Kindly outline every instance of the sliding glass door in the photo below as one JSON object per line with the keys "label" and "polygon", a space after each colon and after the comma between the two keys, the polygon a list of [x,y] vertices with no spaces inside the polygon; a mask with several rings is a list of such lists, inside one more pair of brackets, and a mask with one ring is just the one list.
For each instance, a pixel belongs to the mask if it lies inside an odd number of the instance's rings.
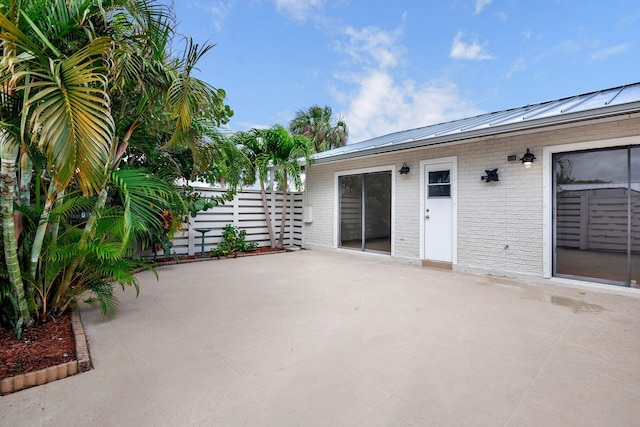
{"label": "sliding glass door", "polygon": [[637,146],[630,149],[629,165],[630,173],[630,198],[629,202],[630,206],[630,220],[629,224],[630,228],[629,245],[630,285],[636,287],[640,284],[640,147]]}
{"label": "sliding glass door", "polygon": [[587,279],[628,286],[640,282],[640,147],[621,147],[612,149],[559,153],[553,154],[555,196],[554,205],[555,218],[554,227],[554,274],[558,276]]}
{"label": "sliding glass door", "polygon": [[391,253],[391,197],[392,177],[389,171],[338,176],[339,198],[339,247],[386,253]]}

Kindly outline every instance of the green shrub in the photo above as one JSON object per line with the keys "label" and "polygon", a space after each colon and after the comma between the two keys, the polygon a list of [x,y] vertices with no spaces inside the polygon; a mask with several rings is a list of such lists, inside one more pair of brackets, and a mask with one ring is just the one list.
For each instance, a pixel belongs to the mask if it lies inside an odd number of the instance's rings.
{"label": "green shrub", "polygon": [[258,246],[256,242],[246,242],[246,230],[241,230],[237,227],[230,224],[226,225],[222,235],[223,241],[219,242],[217,247],[211,250],[211,254],[214,256],[226,256],[236,252],[246,252],[257,247]]}

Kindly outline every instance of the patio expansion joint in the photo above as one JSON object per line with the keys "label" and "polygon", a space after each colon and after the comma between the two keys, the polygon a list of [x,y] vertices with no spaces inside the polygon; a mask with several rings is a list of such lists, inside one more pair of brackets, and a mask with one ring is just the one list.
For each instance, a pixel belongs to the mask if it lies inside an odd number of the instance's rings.
{"label": "patio expansion joint", "polygon": [[371,405],[369,409],[369,410],[364,411],[351,423],[346,426],[348,427],[361,425],[362,419],[365,416],[371,412],[371,409],[375,409],[376,408],[381,404],[399,395],[394,390],[394,392],[390,392],[388,395],[372,404]]}
{"label": "patio expansion joint", "polygon": [[549,360],[551,356],[556,350],[566,334],[570,327],[576,320],[578,313],[574,312],[570,317],[562,331],[554,343],[551,348],[547,353],[541,365],[537,371],[523,395],[518,404],[511,413],[509,417],[505,423],[505,427],[509,425],[513,417],[527,399],[530,392],[532,388],[543,371]]}
{"label": "patio expansion joint", "polygon": [[[260,387],[256,388],[251,392],[237,399],[230,401],[223,405],[218,407],[213,411],[200,417],[197,419],[192,421],[191,424],[195,424],[202,421],[215,414],[219,414],[232,407],[242,402],[255,397],[266,390],[267,390],[274,385],[267,385],[269,386]],[[251,385],[250,381],[249,381],[234,368],[226,364],[225,366],[236,374],[246,385]],[[280,409],[275,403],[268,401],[270,405],[274,408]],[[290,420],[293,424],[293,419],[291,419],[290,414],[283,414]]]}

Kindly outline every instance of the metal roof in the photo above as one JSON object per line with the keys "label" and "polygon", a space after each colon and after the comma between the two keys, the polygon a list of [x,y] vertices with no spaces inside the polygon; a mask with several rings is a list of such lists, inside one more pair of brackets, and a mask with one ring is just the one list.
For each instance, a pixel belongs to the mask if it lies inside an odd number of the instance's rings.
{"label": "metal roof", "polygon": [[556,125],[625,114],[640,112],[640,82],[627,85],[569,97],[481,115],[389,134],[381,136],[335,149],[315,154],[313,158],[313,163],[322,163],[369,155],[439,144],[443,144],[473,138]]}

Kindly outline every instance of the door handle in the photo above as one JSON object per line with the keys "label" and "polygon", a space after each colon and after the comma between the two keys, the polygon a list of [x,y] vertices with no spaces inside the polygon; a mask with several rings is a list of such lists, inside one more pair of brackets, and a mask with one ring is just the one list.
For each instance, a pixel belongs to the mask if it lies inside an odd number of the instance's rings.
{"label": "door handle", "polygon": [[425,218],[428,219],[431,217],[429,215],[425,215]]}

